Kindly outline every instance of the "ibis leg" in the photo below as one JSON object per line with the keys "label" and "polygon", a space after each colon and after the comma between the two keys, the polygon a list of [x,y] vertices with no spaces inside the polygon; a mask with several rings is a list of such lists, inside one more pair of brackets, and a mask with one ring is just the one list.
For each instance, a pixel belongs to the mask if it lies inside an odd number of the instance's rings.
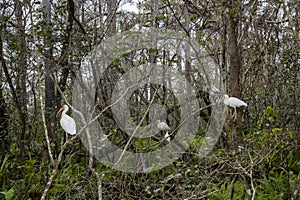
{"label": "ibis leg", "polygon": [[68,134],[66,132],[66,140],[65,144],[69,143],[68,142]]}
{"label": "ibis leg", "polygon": [[236,121],[237,117],[237,111],[235,107],[234,112],[234,121]]}
{"label": "ibis leg", "polygon": [[230,117],[234,120],[235,119],[236,109],[234,109],[233,115]]}

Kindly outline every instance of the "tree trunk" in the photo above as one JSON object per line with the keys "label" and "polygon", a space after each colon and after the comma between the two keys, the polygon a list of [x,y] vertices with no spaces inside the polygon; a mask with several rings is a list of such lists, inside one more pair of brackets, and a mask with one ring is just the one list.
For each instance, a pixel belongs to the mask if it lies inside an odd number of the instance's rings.
{"label": "tree trunk", "polygon": [[229,13],[228,24],[227,28],[228,28],[228,43],[229,50],[228,48],[229,54],[229,59],[230,63],[229,68],[229,93],[231,96],[240,97],[240,87],[239,83],[240,71],[241,61],[239,53],[239,49],[237,39],[238,36],[237,31],[236,13],[238,12],[238,6],[233,4],[233,8],[230,9]]}
{"label": "tree trunk", "polygon": [[21,161],[25,160],[25,151],[26,127],[26,123],[27,115],[26,117],[27,109],[27,93],[26,89],[27,75],[26,46],[25,37],[25,21],[23,18],[23,4],[21,1],[17,0],[15,1],[16,5],[16,9],[15,14],[17,22],[17,28],[16,32],[18,37],[18,44],[17,65],[16,88],[16,92],[18,100],[20,105],[21,113],[20,119],[21,123],[21,130],[18,134],[18,146],[20,150],[20,159]]}
{"label": "tree trunk", "polygon": [[[232,1],[229,6],[229,11],[227,31],[228,33],[228,42],[229,62],[230,60],[229,69],[228,94],[235,97],[239,98],[241,90],[240,89],[240,85],[239,81],[240,75],[241,59],[239,54],[238,37],[237,29],[238,13],[240,12],[239,8],[240,6],[240,2],[238,1]],[[233,143],[235,148],[238,148],[238,145],[242,143],[243,140],[241,132],[241,115],[238,115],[238,117],[237,121],[231,123],[232,127],[232,129]]]}
{"label": "tree trunk", "polygon": [[108,34],[115,34],[116,32],[116,5],[117,7],[116,2],[117,4],[116,0],[109,0],[111,1],[107,1],[107,9],[109,13],[109,15],[108,15],[111,20],[111,24],[110,22],[109,26]]}
{"label": "tree trunk", "polygon": [[[191,74],[192,74],[191,70],[191,66],[192,60],[191,62],[190,54],[191,50],[189,45],[186,45],[185,50],[185,76],[188,82],[191,83]],[[183,13],[185,22],[184,27],[185,25],[185,30],[188,31],[188,36],[190,33],[190,18],[188,10],[185,5]]]}
{"label": "tree trunk", "polygon": [[[7,152],[8,148],[9,150],[9,145],[7,141],[8,127],[8,121],[7,117],[6,105],[2,90],[0,90],[0,137],[1,147],[0,151],[5,154],[4,152]],[[1,89],[2,87],[2,82],[0,85]],[[0,72],[2,72],[1,69]]]}
{"label": "tree trunk", "polygon": [[57,143],[57,138],[55,135],[55,123],[53,123],[53,116],[55,112],[55,90],[54,83],[51,77],[51,75],[53,67],[52,56],[53,58],[53,51],[51,39],[52,35],[51,26],[51,4],[49,0],[43,0],[44,10],[44,16],[46,25],[45,29],[46,35],[44,38],[45,54],[44,64],[45,70],[45,106],[47,123],[47,127],[50,138]]}

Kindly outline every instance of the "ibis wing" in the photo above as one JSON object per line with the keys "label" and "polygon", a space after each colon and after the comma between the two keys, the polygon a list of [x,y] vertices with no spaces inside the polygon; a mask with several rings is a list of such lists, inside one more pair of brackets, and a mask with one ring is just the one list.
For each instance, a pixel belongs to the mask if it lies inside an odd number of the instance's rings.
{"label": "ibis wing", "polygon": [[165,122],[161,122],[157,124],[157,128],[162,131],[166,131],[170,130],[170,128]]}
{"label": "ibis wing", "polygon": [[243,101],[239,99],[234,97],[230,97],[229,100],[230,105],[233,107],[248,106],[246,105],[248,104]]}
{"label": "ibis wing", "polygon": [[69,115],[65,115],[61,118],[60,122],[61,126],[65,132],[71,135],[75,135],[76,133],[76,125],[74,119],[68,116]]}

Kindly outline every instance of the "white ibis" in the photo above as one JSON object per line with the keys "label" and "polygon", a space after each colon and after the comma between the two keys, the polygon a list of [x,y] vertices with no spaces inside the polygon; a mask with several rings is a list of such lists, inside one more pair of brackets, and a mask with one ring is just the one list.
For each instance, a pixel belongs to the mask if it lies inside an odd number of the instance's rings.
{"label": "white ibis", "polygon": [[165,139],[169,142],[170,142],[170,135],[168,134],[168,130],[164,136]]}
{"label": "white ibis", "polygon": [[65,144],[68,143],[68,134],[73,135],[77,134],[76,133],[76,125],[74,119],[67,115],[66,113],[69,109],[70,108],[66,105],[63,105],[59,111],[57,112],[57,116],[62,111],[63,111],[61,116],[60,123],[61,127],[62,127],[66,134],[66,140]]}
{"label": "white ibis", "polygon": [[247,103],[246,103],[243,101],[237,98],[233,97],[229,97],[229,96],[225,94],[226,95],[223,95],[222,99],[225,105],[227,105],[234,108],[234,112],[232,116],[232,117],[234,120],[234,122],[237,118],[237,112],[236,107],[240,107],[243,106],[247,107]]}
{"label": "white ibis", "polygon": [[170,142],[170,137],[168,133],[168,131],[169,131],[171,130],[169,126],[168,126],[166,122],[162,122],[159,120],[158,119],[155,123],[157,127],[160,131],[164,131],[166,132],[164,136],[165,139],[169,142]]}

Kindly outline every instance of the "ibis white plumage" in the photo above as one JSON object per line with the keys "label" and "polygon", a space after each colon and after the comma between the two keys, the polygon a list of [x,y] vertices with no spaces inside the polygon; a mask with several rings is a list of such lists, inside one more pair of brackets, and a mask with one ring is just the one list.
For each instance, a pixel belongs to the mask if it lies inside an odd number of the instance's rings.
{"label": "ibis white plumage", "polygon": [[64,131],[65,131],[66,135],[66,142],[64,143],[68,143],[68,134],[73,135],[77,134],[76,133],[76,124],[73,118],[66,114],[69,109],[70,108],[66,105],[63,105],[59,111],[58,110],[57,115],[62,111],[63,111],[61,116],[60,123],[61,126]]}
{"label": "ibis white plumage", "polygon": [[158,119],[155,123],[157,127],[160,131],[164,131],[166,132],[164,136],[165,139],[169,142],[170,142],[170,136],[168,132],[169,131],[171,130],[167,123],[166,122],[162,122],[159,120]]}
{"label": "ibis white plumage", "polygon": [[168,130],[164,136],[165,140],[166,139],[169,143],[171,139],[170,140],[170,136],[168,132]]}
{"label": "ibis white plumage", "polygon": [[235,97],[229,97],[229,96],[225,94],[222,99],[223,99],[224,104],[234,108],[234,112],[232,116],[232,117],[235,121],[237,118],[237,112],[236,108],[239,107],[243,106],[247,107],[247,103],[246,103],[243,101]]}

